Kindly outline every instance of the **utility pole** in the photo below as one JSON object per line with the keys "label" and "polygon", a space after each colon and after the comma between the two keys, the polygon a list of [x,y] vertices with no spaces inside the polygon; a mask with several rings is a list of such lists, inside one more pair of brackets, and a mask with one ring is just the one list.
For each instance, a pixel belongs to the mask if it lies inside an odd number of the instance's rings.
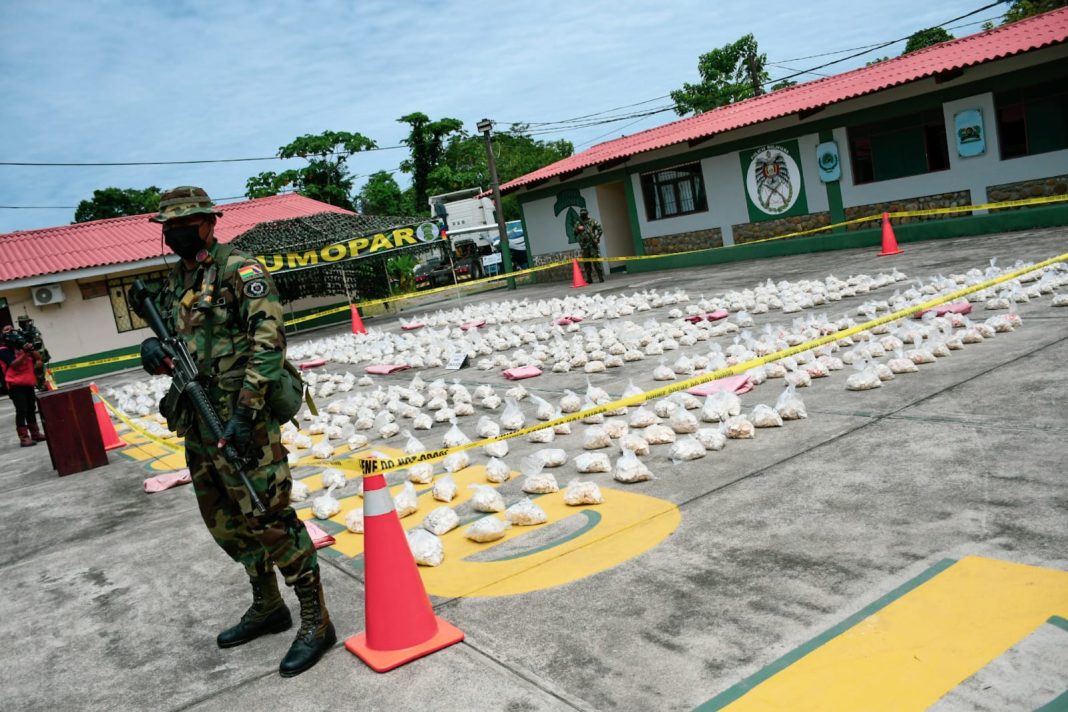
{"label": "utility pole", "polygon": [[[493,193],[493,197],[503,260],[503,267],[506,274],[512,274],[512,262],[500,193],[498,176],[492,146],[491,134],[493,123],[490,119],[483,119],[477,123],[477,128],[484,136]],[[515,277],[509,276],[507,280],[508,289],[512,290],[516,289]]]}

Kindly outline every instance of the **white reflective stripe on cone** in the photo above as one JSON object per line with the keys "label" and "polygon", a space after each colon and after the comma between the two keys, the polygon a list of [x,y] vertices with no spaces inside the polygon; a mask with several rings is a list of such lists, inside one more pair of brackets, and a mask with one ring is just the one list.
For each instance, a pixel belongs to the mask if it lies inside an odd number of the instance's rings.
{"label": "white reflective stripe on cone", "polygon": [[365,491],[363,496],[364,502],[364,517],[383,515],[394,511],[394,501],[387,487],[369,491]]}

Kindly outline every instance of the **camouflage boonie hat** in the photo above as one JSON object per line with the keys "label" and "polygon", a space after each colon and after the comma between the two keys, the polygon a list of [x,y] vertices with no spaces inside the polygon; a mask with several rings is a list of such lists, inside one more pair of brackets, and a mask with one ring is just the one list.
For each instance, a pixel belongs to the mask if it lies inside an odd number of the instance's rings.
{"label": "camouflage boonie hat", "polygon": [[160,198],[159,213],[148,219],[153,222],[163,223],[169,220],[195,214],[213,214],[217,216],[222,216],[222,212],[217,209],[204,189],[193,186],[180,186],[163,193]]}

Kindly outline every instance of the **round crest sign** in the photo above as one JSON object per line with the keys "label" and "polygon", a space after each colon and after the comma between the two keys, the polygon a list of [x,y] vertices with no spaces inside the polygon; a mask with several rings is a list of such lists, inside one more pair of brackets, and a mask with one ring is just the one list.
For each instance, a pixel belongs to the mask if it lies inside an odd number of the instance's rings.
{"label": "round crest sign", "polygon": [[779,215],[788,211],[796,202],[801,193],[801,172],[795,160],[785,148],[777,145],[768,145],[754,152],[746,173],[746,186],[749,198],[755,208],[769,215]]}

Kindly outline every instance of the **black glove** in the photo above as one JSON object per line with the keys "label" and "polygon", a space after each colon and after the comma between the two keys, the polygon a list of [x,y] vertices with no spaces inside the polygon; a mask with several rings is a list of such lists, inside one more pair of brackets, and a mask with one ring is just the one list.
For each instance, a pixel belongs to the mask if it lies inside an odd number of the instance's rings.
{"label": "black glove", "polygon": [[227,423],[218,444],[220,449],[231,443],[242,457],[246,457],[252,441],[253,421],[255,411],[245,405],[237,405],[231,417]]}
{"label": "black glove", "polygon": [[143,302],[146,297],[152,297],[148,289],[143,287],[139,289],[137,284],[130,288],[128,295],[128,302],[133,310],[140,318],[145,319],[142,306]]}
{"label": "black glove", "polygon": [[171,372],[171,366],[167,359],[173,359],[175,355],[172,349],[154,336],[142,342],[140,352],[141,362],[145,371],[151,375],[167,374]]}

